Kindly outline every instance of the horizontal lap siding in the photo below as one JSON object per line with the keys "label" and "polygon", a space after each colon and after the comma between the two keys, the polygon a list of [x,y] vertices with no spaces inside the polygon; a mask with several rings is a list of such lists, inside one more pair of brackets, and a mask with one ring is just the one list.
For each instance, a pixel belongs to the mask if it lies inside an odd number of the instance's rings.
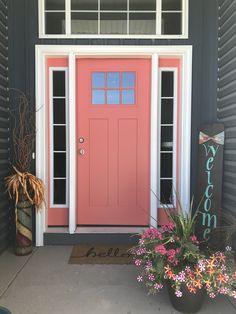
{"label": "horizontal lap siding", "polygon": [[7,247],[10,237],[10,214],[9,199],[6,193],[4,183],[4,177],[8,175],[9,163],[9,121],[8,98],[8,31],[7,24],[8,26],[7,11],[7,0],[0,0],[0,253]]}
{"label": "horizontal lap siding", "polygon": [[223,194],[223,201],[222,205],[223,209],[236,216],[236,0],[219,0],[219,27],[218,34],[219,38],[218,45],[218,119],[223,122],[225,126],[225,130],[226,138],[225,142],[224,163]]}

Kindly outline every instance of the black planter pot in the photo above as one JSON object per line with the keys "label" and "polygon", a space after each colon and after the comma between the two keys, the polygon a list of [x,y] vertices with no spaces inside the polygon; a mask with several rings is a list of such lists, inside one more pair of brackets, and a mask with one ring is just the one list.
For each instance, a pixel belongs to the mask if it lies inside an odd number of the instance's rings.
{"label": "black planter pot", "polygon": [[173,307],[178,311],[182,313],[196,313],[200,310],[202,306],[204,301],[205,293],[204,289],[197,290],[197,293],[195,294],[190,293],[187,288],[184,284],[181,286],[182,297],[178,297],[175,295],[175,291],[172,287],[170,282],[168,280],[167,283],[167,287],[169,295],[170,300]]}
{"label": "black planter pot", "polygon": [[11,314],[11,313],[7,308],[3,307],[0,306],[0,314]]}

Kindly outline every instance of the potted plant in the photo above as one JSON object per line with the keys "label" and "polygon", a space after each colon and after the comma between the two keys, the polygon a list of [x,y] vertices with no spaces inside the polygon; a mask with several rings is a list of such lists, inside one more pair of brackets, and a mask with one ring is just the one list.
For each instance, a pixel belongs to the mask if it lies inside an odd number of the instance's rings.
{"label": "potted plant", "polygon": [[150,294],[158,293],[166,284],[172,305],[179,311],[185,313],[195,313],[200,309],[203,302],[204,295],[207,294],[210,298],[214,298],[219,294],[227,295],[236,298],[236,270],[231,250],[228,246],[226,252],[202,252],[199,247],[199,243],[194,232],[195,223],[197,212],[192,216],[192,203],[188,214],[184,213],[180,204],[178,212],[168,208],[166,210],[170,223],[159,228],[149,228],[141,233],[138,245],[132,249],[135,265],[140,268],[140,273],[136,279],[140,282],[145,282]]}
{"label": "potted plant", "polygon": [[16,236],[16,244],[15,251],[17,255],[25,255],[32,252],[32,212],[33,208],[39,209],[44,201],[44,184],[40,179],[31,173],[31,168],[32,156],[34,148],[35,134],[34,119],[35,113],[31,110],[29,102],[26,96],[21,91],[19,95],[16,99],[17,103],[15,109],[12,113],[12,120],[14,124],[12,128],[12,146],[13,150],[11,163],[12,163],[13,174],[5,178],[7,190],[11,198],[14,198],[15,210]]}

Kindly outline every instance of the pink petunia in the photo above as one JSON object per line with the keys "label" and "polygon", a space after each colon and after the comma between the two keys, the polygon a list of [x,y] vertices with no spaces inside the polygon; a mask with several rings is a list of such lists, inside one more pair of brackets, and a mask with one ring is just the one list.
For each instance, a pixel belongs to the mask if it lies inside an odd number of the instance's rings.
{"label": "pink petunia", "polygon": [[167,252],[166,247],[165,249],[164,245],[157,245],[155,248],[155,253],[159,253],[161,255],[165,255]]}
{"label": "pink petunia", "polygon": [[178,298],[182,297],[182,292],[179,290],[175,292],[175,294]]}
{"label": "pink petunia", "polygon": [[137,281],[140,282],[144,281],[143,280],[143,277],[141,275],[137,277]]}

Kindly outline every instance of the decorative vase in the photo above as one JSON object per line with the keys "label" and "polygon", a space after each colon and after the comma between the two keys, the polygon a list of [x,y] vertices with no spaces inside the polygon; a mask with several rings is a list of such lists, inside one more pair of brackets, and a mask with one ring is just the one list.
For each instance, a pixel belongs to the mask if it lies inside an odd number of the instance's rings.
{"label": "decorative vase", "polygon": [[31,253],[33,249],[32,242],[32,205],[31,203],[25,195],[21,192],[20,194],[19,192],[19,200],[16,205],[16,233],[15,250],[15,254],[23,256],[23,255],[27,255]]}
{"label": "decorative vase", "polygon": [[181,287],[182,297],[178,297],[176,296],[174,288],[172,288],[171,283],[170,281],[167,281],[167,287],[169,295],[170,300],[173,307],[178,311],[182,313],[197,313],[201,308],[203,304],[205,293],[204,289],[201,289],[197,290],[196,294],[190,293],[186,286],[183,284]]}

